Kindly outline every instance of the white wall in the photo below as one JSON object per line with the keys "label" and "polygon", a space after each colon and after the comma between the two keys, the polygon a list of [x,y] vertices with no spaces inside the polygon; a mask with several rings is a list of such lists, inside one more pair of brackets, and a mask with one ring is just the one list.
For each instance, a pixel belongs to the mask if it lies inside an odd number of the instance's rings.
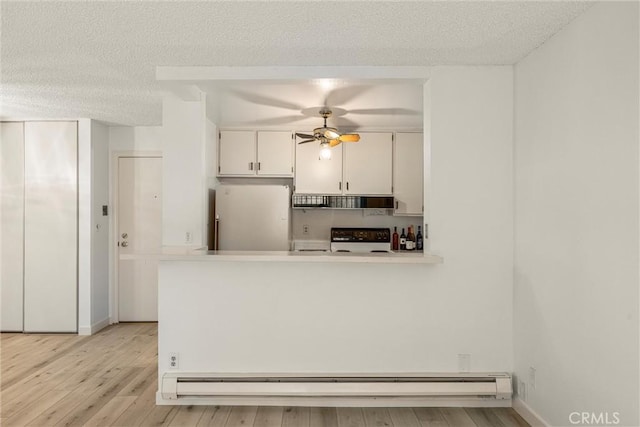
{"label": "white wall", "polygon": [[570,425],[570,412],[608,412],[611,421],[615,412],[619,412],[620,425],[640,426],[638,411],[638,350],[639,216],[638,45],[638,2],[605,3],[595,5],[516,66],[516,137],[515,174],[516,178],[515,315],[515,370],[519,380],[529,383],[529,367],[536,368],[535,388],[530,384],[520,388],[520,398],[551,425]]}
{"label": "white wall", "polygon": [[107,218],[102,216],[101,206],[108,203],[108,127],[91,119],[79,119],[78,124],[79,133],[78,142],[79,209],[78,228],[78,334],[89,335],[108,325],[108,309],[109,305],[108,292],[109,272],[108,268],[109,258],[108,246],[109,226]]}
{"label": "white wall", "polygon": [[24,169],[25,159],[24,122],[0,122],[0,330],[8,332],[23,332],[24,280],[24,203],[25,173]]}
{"label": "white wall", "polygon": [[135,127],[127,126],[114,126],[108,128],[109,150],[108,156],[109,192],[109,228],[110,232],[109,245],[109,271],[111,274],[109,280],[110,295],[109,316],[112,320],[116,318],[113,312],[115,305],[115,251],[117,239],[115,221],[115,202],[114,204],[115,193],[114,189],[116,169],[116,165],[113,158],[116,153],[120,154],[131,153],[150,153],[154,155],[162,154],[163,145],[162,141],[163,135],[163,130],[162,126],[139,126]]}
{"label": "white wall", "polygon": [[125,126],[114,126],[108,128],[109,134],[109,149],[111,152],[124,151],[162,151],[162,126],[139,126],[135,127]]}
{"label": "white wall", "polygon": [[[426,107],[432,110],[425,122],[431,124],[430,134],[431,150],[425,153],[425,165],[432,165],[425,174],[426,208],[425,213],[429,222],[429,248],[442,254],[445,260],[435,275],[437,293],[433,295],[429,307],[433,316],[427,336],[435,339],[435,346],[443,346],[443,353],[450,361],[454,353],[471,353],[473,370],[484,370],[491,368],[502,371],[512,371],[513,199],[513,69],[509,66],[489,67],[434,67],[432,71],[430,100],[425,100]],[[428,282],[435,279],[428,276],[421,280]]]}
{"label": "white wall", "polygon": [[102,205],[109,205],[108,195],[109,191],[109,131],[108,127],[93,120],[91,126],[92,172],[91,195],[91,287],[91,316],[92,334],[98,329],[108,325],[109,313],[109,226],[108,216],[102,216]]}
{"label": "white wall", "polygon": [[92,162],[91,155],[91,119],[78,119],[78,126],[78,333],[82,335],[91,335],[91,240],[92,234],[91,225],[92,221],[91,210],[92,173],[91,166]]}
{"label": "white wall", "polygon": [[[204,160],[207,156],[206,151],[206,122],[204,101],[184,101],[168,95],[163,101],[163,129],[162,133],[163,155],[163,246],[201,246],[206,244],[206,233],[207,225],[205,212],[207,200],[204,196],[206,194],[207,174]],[[188,232],[192,237],[190,242],[185,238]]]}
{"label": "white wall", "polygon": [[[422,217],[395,216],[388,214],[388,210],[380,210],[385,214],[381,215],[371,215],[369,211],[365,210],[317,209],[293,209],[291,217],[292,227],[292,239],[297,240],[330,240],[330,229],[333,227],[377,227],[390,228],[392,232],[396,226],[399,234],[401,234],[403,227],[407,233],[409,225],[413,225],[415,233],[417,234],[417,227],[422,225]],[[303,233],[303,225],[308,225],[309,229],[307,234]]]}
{"label": "white wall", "polygon": [[[187,371],[361,371],[389,371],[458,372],[458,354],[471,354],[471,371],[512,371],[512,279],[513,230],[512,145],[513,80],[511,67],[440,67],[433,69],[431,110],[432,178],[431,209],[432,248],[444,255],[444,265],[370,265],[214,262],[162,262],[160,267],[159,290],[160,329],[159,372],[166,370],[168,352],[180,352],[180,369]],[[184,211],[199,209],[199,201],[179,206]],[[189,192],[189,182],[181,181],[174,188]]]}

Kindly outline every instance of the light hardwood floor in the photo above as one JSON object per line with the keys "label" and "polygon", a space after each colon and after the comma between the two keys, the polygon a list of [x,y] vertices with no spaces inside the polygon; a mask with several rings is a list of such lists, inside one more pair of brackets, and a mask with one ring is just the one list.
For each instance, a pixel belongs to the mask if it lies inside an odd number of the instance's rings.
{"label": "light hardwood floor", "polygon": [[155,393],[157,386],[157,325],[152,323],[126,323],[108,327],[94,336],[9,334],[2,334],[0,343],[1,363],[1,397],[0,420],[2,426],[99,426],[124,426],[289,426],[293,427],[332,426],[344,427],[373,426],[418,427],[422,426],[455,427],[517,427],[529,425],[510,408],[486,409],[468,408],[346,408],[268,407],[180,406],[155,406]]}

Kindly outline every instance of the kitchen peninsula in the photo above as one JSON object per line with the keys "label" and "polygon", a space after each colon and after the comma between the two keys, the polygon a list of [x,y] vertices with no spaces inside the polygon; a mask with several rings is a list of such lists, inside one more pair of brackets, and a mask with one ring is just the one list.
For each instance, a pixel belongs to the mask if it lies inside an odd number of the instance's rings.
{"label": "kitchen peninsula", "polygon": [[[159,383],[158,404],[176,404],[166,393],[175,372],[190,376],[215,375],[269,376],[298,375],[326,376],[365,373],[372,375],[396,374],[427,371],[429,344],[415,337],[409,325],[427,322],[431,315],[429,297],[433,293],[427,277],[437,274],[437,267],[429,264],[443,262],[437,255],[409,254],[358,254],[328,253],[323,255],[301,252],[216,252],[204,251],[167,251],[159,258]],[[223,403],[230,396],[200,396],[182,399],[183,403]],[[173,369],[172,355],[178,359]]]}

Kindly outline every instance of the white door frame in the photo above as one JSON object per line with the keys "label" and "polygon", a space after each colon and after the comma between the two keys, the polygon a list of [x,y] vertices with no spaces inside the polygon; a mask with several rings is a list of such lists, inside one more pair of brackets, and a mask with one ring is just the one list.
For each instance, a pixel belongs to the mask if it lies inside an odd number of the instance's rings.
{"label": "white door frame", "polygon": [[110,273],[109,297],[110,301],[109,308],[109,314],[110,324],[119,323],[119,313],[118,298],[119,294],[118,267],[119,263],[118,238],[118,207],[119,163],[120,158],[163,158],[162,151],[152,150],[154,151],[118,151],[112,152],[110,159],[110,211],[110,229],[109,233]]}

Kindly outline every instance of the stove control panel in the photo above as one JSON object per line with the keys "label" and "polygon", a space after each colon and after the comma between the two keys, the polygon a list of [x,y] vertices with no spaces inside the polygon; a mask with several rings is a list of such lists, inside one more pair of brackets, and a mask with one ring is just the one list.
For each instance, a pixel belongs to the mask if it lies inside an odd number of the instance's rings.
{"label": "stove control panel", "polygon": [[389,228],[331,228],[331,242],[360,242],[364,243],[375,242],[381,242],[386,243],[391,241],[391,233]]}

